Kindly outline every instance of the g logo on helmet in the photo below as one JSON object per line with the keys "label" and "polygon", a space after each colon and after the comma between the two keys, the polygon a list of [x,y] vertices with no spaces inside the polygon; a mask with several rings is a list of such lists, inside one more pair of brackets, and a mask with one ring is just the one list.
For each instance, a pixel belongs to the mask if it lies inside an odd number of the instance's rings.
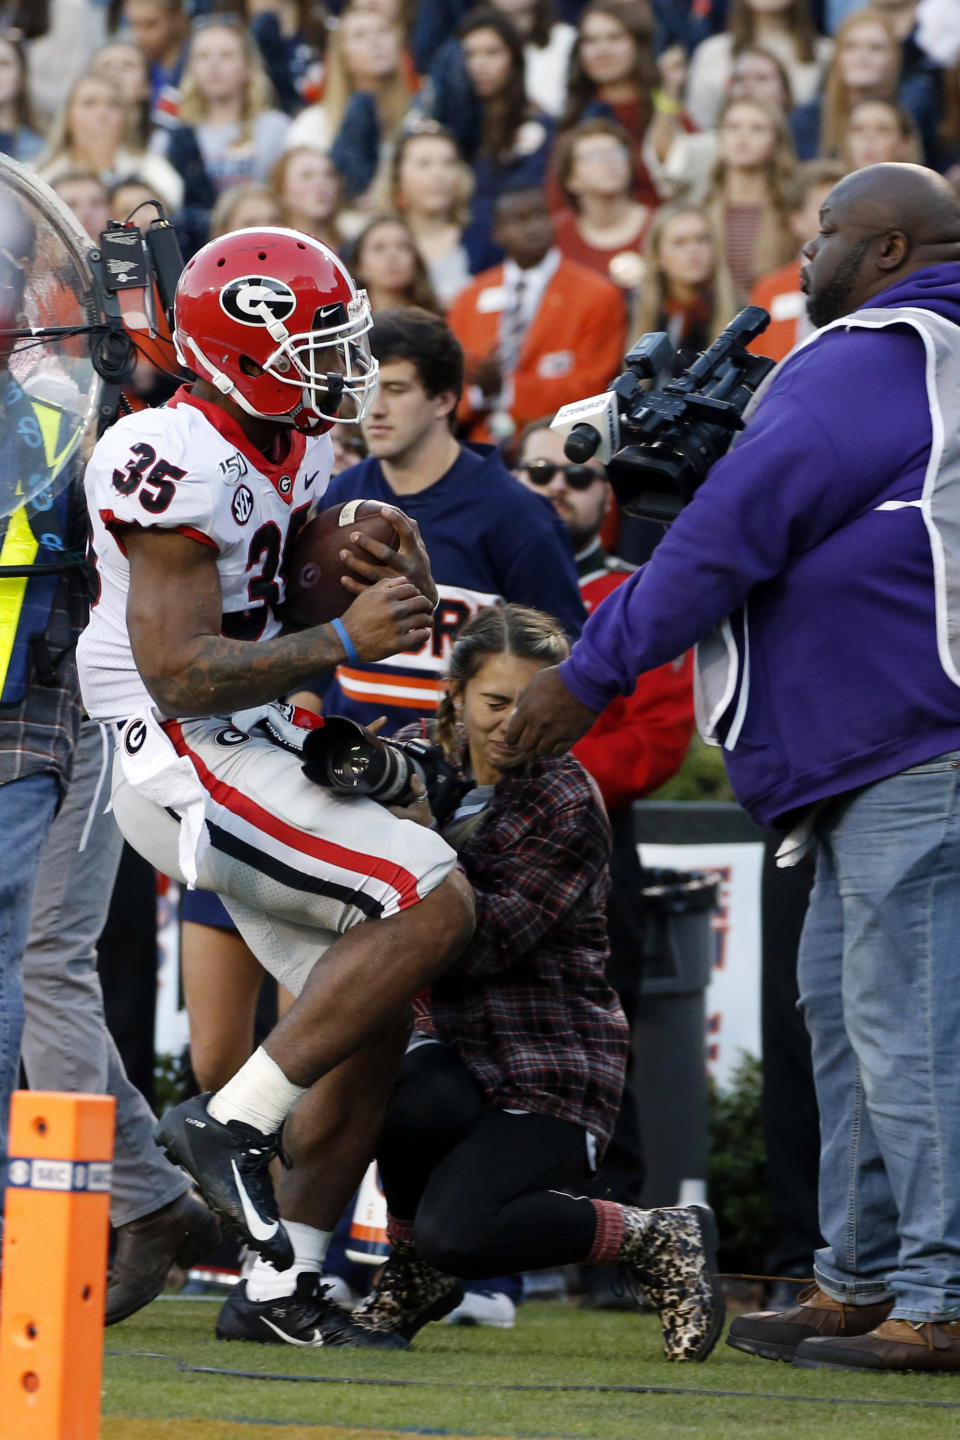
{"label": "g logo on helmet", "polygon": [[264,306],[269,314],[269,320],[282,322],[291,316],[296,308],[297,300],[293,290],[285,283],[268,276],[249,275],[235,279],[221,290],[219,300],[221,307],[230,318],[242,324],[264,327],[268,322],[263,312]]}

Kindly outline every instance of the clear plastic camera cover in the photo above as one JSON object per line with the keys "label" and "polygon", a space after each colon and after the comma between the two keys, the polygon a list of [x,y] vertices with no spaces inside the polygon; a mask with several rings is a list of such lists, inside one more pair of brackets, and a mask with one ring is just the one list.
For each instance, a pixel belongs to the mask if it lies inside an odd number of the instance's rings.
{"label": "clear plastic camera cover", "polygon": [[103,384],[91,361],[88,334],[56,338],[41,335],[15,335],[10,332],[86,325],[103,318],[95,312],[91,279],[86,257],[92,241],[54,191],[14,161],[0,155],[0,456],[0,517],[9,515],[29,501],[37,510],[47,507],[76,473],[73,461],[86,436],[94,437]]}

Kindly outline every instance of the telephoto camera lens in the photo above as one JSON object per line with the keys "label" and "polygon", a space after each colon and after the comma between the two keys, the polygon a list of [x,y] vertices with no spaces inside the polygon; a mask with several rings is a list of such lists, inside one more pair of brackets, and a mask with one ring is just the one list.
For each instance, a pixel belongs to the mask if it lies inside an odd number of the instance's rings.
{"label": "telephoto camera lens", "polygon": [[368,796],[386,804],[408,802],[411,776],[416,770],[403,751],[369,734],[353,721],[341,716],[327,717],[323,726],[311,732],[304,747],[305,768],[309,778],[337,793]]}
{"label": "telephoto camera lens", "polygon": [[329,772],[337,787],[346,790],[355,790],[363,787],[364,781],[368,779],[372,760],[375,758],[367,745],[358,742],[337,747],[331,754],[328,761]]}

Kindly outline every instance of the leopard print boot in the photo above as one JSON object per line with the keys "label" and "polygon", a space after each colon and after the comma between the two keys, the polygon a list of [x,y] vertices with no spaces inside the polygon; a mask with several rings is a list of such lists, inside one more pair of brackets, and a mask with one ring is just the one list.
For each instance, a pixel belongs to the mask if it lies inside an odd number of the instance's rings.
{"label": "leopard print boot", "polygon": [[441,1319],[458,1305],[463,1297],[463,1288],[459,1281],[439,1271],[418,1257],[411,1241],[406,1240],[391,1242],[391,1252],[374,1290],[354,1310],[351,1317],[353,1323],[363,1329],[394,1334],[408,1342],[427,1323]]}
{"label": "leopard print boot", "polygon": [[720,1283],[713,1278],[716,1267],[716,1227],[712,1211],[706,1206],[646,1209],[622,1206],[624,1232],[618,1258],[645,1293],[660,1315],[665,1355],[669,1361],[705,1361],[719,1337],[725,1317],[725,1303]]}

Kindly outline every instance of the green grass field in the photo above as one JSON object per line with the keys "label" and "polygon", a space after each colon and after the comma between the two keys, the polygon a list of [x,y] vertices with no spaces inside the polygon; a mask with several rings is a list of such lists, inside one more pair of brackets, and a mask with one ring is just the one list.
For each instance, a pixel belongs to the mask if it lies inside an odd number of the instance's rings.
{"label": "green grass field", "polygon": [[380,1353],[219,1343],[213,1338],[216,1304],[163,1299],[106,1334],[102,1440],[382,1440],[406,1433],[498,1437],[584,1437],[588,1440],[764,1440],[779,1434],[798,1440],[923,1440],[960,1434],[960,1377],[877,1377],[797,1370],[738,1354],[721,1342],[706,1365],[669,1365],[659,1357],[659,1328],[655,1317],[584,1312],[563,1303],[532,1303],[521,1307],[513,1332],[429,1326],[409,1352]]}

